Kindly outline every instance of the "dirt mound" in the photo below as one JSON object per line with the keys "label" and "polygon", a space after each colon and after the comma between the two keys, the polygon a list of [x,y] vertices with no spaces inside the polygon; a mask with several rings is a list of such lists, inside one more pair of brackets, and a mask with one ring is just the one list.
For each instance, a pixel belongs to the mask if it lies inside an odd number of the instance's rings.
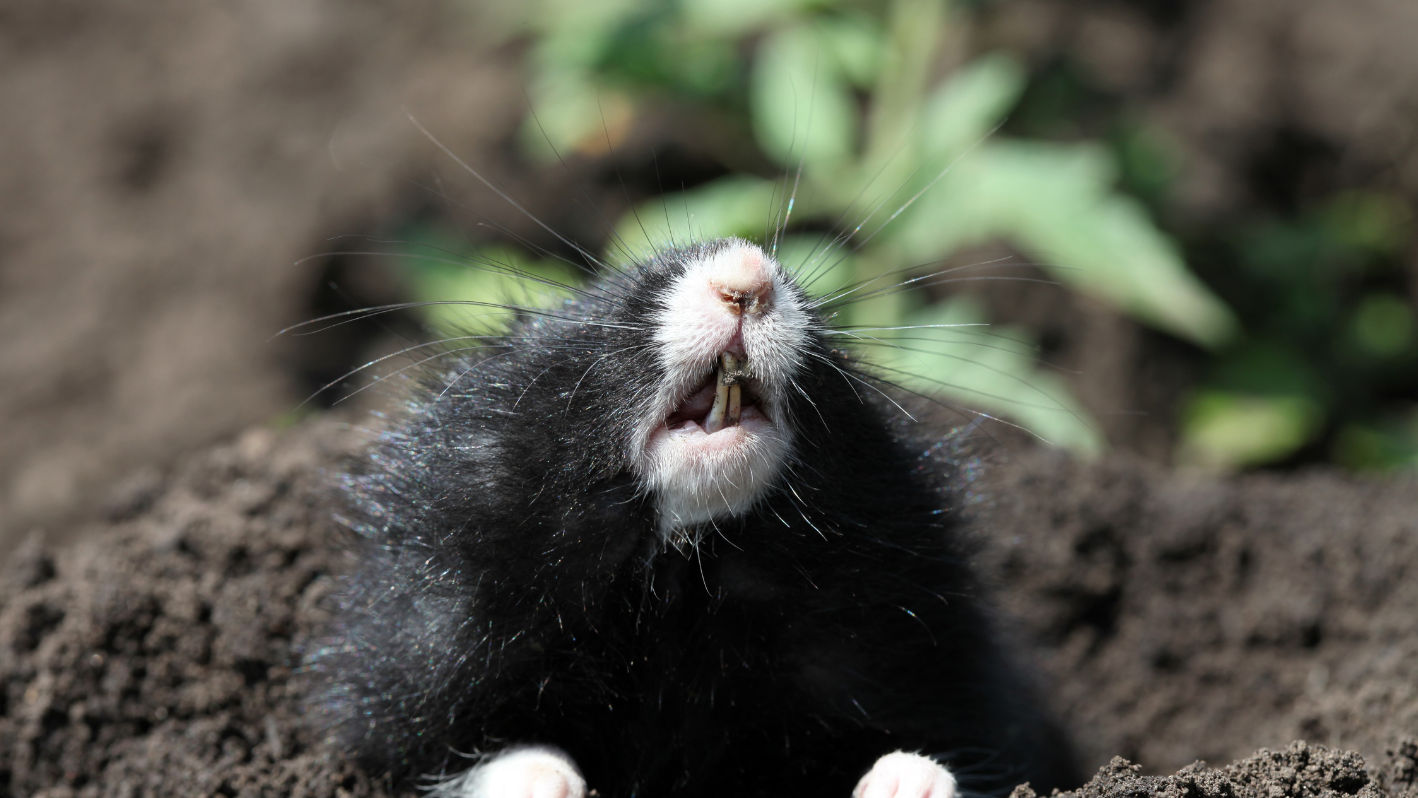
{"label": "dirt mound", "polygon": [[[1362,483],[1323,474],[1189,483],[1125,458],[1085,467],[1041,452],[988,468],[974,515],[995,542],[986,566],[998,574],[1008,604],[1091,768],[1121,753],[1151,772],[1170,772],[1199,758],[1225,762],[1299,737],[1361,753],[1296,746],[1215,771],[1192,767],[1168,778],[1143,776],[1117,759],[1077,795],[1264,796],[1271,798],[1412,793],[1418,774],[1418,718],[1418,638],[1411,626],[1418,593],[1411,482]],[[323,471],[359,438],[344,426],[325,421],[278,433],[262,428],[189,459],[170,477],[136,481],[109,502],[109,522],[54,554],[32,542],[10,556],[0,579],[0,795],[48,796],[167,795],[381,795],[379,786],[317,742],[300,722],[298,665],[301,651],[324,620],[320,605],[344,563],[322,496]],[[1386,766],[1366,772],[1361,755]]]}
{"label": "dirt mound", "polygon": [[[1386,766],[1376,772],[1368,768],[1363,758],[1353,752],[1337,751],[1297,742],[1282,751],[1260,750],[1255,755],[1222,768],[1209,769],[1199,761],[1168,777],[1142,776],[1140,767],[1117,757],[1100,770],[1093,780],[1079,790],[1061,794],[1069,798],[1138,798],[1145,796],[1200,798],[1336,798],[1341,795],[1361,795],[1365,798],[1414,795],[1418,770],[1418,744],[1409,741],[1386,755]],[[1016,790],[1010,798],[1034,798],[1035,793],[1025,785]]]}
{"label": "dirt mound", "polygon": [[31,542],[9,560],[0,588],[0,796],[236,795],[324,796],[376,794],[361,773],[315,750],[301,727],[294,679],[301,645],[322,620],[318,607],[340,556],[314,492],[322,463],[331,462],[343,436],[338,428],[323,425],[280,438],[262,429],[189,460],[173,479],[123,497],[113,505],[114,528],[52,556]]}
{"label": "dirt mound", "polygon": [[1418,598],[1418,515],[1414,511],[1415,479],[1359,481],[1324,472],[1224,480],[1192,479],[1123,455],[1089,468],[1044,453],[992,470],[983,526],[998,542],[995,567],[1008,605],[1054,684],[1053,693],[1087,760],[1098,766],[1116,754],[1141,763],[1151,772],[1170,772],[1199,759],[1226,763],[1263,746],[1279,748],[1296,739],[1359,751],[1373,762],[1405,734],[1418,736],[1418,638],[1414,624]]}
{"label": "dirt mound", "polygon": [[311,379],[341,366],[335,339],[268,340],[278,329],[318,315],[326,260],[295,261],[334,249],[330,235],[380,232],[372,220],[397,219],[407,203],[421,201],[409,181],[427,178],[437,152],[406,120],[406,109],[467,157],[476,158],[515,128],[523,101],[509,59],[469,46],[466,30],[449,24],[449,3],[244,1],[213,9],[131,0],[98,3],[15,0],[0,10],[0,152],[0,333],[7,345],[0,348],[0,413],[10,422],[0,426],[0,545],[13,545],[36,524],[56,535],[89,510],[103,486],[139,467],[172,465],[178,455],[289,411],[311,391]]}

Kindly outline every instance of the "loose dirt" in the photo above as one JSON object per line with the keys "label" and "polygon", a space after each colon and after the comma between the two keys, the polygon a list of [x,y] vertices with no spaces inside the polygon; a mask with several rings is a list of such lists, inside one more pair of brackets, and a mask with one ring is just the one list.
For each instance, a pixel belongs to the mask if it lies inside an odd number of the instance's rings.
{"label": "loose dirt", "polygon": [[[1049,453],[1023,451],[986,465],[969,515],[991,544],[981,565],[995,576],[1016,634],[1049,684],[1055,710],[1072,730],[1085,768],[1104,767],[1078,798],[1209,796],[1280,798],[1363,794],[1367,798],[1413,794],[1418,773],[1418,641],[1411,622],[1418,603],[1418,536],[1412,511],[1413,482],[1361,482],[1320,472],[1287,479],[1190,480],[1124,457],[1085,467]],[[9,556],[0,579],[0,796],[372,796],[386,793],[302,726],[299,665],[303,648],[327,618],[321,606],[346,562],[327,504],[329,474],[362,434],[329,418],[278,432],[263,427],[189,458],[170,474],[125,483],[106,503],[108,518],[56,552],[31,541]],[[1225,764],[1263,747],[1272,749],[1218,770],[1190,764],[1199,759]]]}

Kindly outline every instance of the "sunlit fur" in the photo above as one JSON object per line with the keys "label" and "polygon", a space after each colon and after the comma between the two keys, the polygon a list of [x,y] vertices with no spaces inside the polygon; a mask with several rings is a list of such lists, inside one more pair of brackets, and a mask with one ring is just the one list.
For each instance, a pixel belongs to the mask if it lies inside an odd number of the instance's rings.
{"label": "sunlit fur", "polygon": [[409,389],[408,406],[341,483],[358,566],[344,581],[329,632],[310,653],[311,715],[370,771],[407,784],[468,769],[469,755],[540,744],[563,750],[602,798],[803,795],[846,798],[883,753],[917,751],[949,765],[965,790],[1004,791],[1026,779],[1042,792],[1067,777],[1067,752],[1002,648],[968,559],[972,549],[958,519],[965,487],[953,443],[911,426],[886,386],[829,343],[828,330],[791,276],[774,266],[780,299],[795,298],[797,314],[758,344],[746,328],[746,347],[771,377],[764,401],[786,454],[773,456],[740,497],[685,520],[687,547],[666,545],[664,486],[675,479],[644,458],[644,443],[665,412],[711,368],[668,332],[684,275],[745,244],[719,241],[663,250],[624,270],[610,270],[562,306],[527,315],[498,340],[455,341]]}

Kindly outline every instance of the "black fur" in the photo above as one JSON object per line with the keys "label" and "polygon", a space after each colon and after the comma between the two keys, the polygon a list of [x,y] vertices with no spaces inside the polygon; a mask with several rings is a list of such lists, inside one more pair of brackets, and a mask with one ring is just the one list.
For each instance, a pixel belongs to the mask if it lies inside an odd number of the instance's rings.
{"label": "black fur", "polygon": [[415,393],[406,420],[383,435],[358,475],[348,477],[349,523],[367,542],[341,601],[337,623],[310,665],[321,687],[314,704],[336,738],[371,769],[404,780],[470,767],[466,754],[541,742],[567,750],[600,796],[847,796],[876,758],[897,748],[937,755],[956,772],[965,790],[1002,791],[1026,779],[1044,789],[1067,777],[1067,755],[995,639],[956,519],[955,475],[940,446],[910,439],[900,415],[817,330],[797,390],[788,391],[796,454],[775,489],[749,514],[706,529],[698,546],[681,551],[661,546],[654,506],[628,470],[625,445],[635,414],[660,379],[647,328],[658,294],[707,245],[665,252],[646,264],[612,275],[561,309],[517,323],[504,341],[451,359]]}

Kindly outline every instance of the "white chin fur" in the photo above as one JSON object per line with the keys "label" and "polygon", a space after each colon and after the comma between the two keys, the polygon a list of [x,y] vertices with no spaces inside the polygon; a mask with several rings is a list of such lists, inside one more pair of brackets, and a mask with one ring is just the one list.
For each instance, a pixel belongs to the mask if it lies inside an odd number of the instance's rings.
{"label": "white chin fur", "polygon": [[[665,376],[631,446],[631,458],[645,486],[655,495],[663,534],[748,511],[774,483],[790,455],[792,442],[783,413],[784,395],[801,366],[810,319],[779,264],[759,248],[745,241],[732,241],[709,256],[690,264],[661,297],[663,310],[654,317],[656,351]],[[761,410],[745,411],[744,423],[708,435],[696,424],[669,431],[663,421],[713,370],[721,354],[739,340],[755,374],[754,397]],[[716,286],[768,284],[762,308],[740,314],[726,305]]]}
{"label": "white chin fur", "polygon": [[663,531],[692,526],[725,516],[745,513],[762,496],[775,480],[790,449],[790,442],[780,429],[759,416],[750,418],[747,414],[739,425],[708,434],[695,424],[671,431],[662,426],[651,434],[646,450],[648,466],[644,478],[656,495]]}

